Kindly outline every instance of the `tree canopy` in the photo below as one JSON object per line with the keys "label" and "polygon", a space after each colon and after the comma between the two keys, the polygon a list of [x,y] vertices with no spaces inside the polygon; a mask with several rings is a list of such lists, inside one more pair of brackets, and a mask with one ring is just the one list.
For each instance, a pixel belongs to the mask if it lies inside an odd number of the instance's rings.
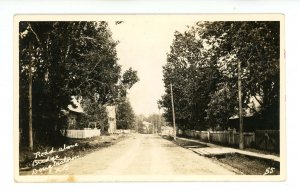
{"label": "tree canopy", "polygon": [[28,119],[28,87],[29,75],[32,75],[33,127],[35,131],[49,137],[49,133],[53,133],[61,127],[58,123],[61,116],[61,110],[66,109],[70,102],[72,96],[81,97],[82,101],[91,100],[101,106],[112,104],[116,104],[123,88],[128,89],[138,80],[136,72],[131,69],[125,72],[122,79],[121,67],[118,63],[116,48],[118,42],[114,41],[107,22],[103,21],[96,22],[78,21],[67,22],[59,21],[54,22],[19,22],[19,71],[20,79],[19,83],[20,87],[20,127],[26,131]]}
{"label": "tree canopy", "polygon": [[[225,129],[229,118],[237,113],[238,106],[237,93],[237,64],[241,62],[242,72],[243,97],[242,101],[244,109],[251,108],[255,115],[259,116],[264,122],[266,127],[271,128],[279,128],[279,57],[280,53],[279,44],[279,22],[259,21],[229,22],[217,21],[219,22],[197,22],[194,26],[190,27],[183,33],[175,32],[173,43],[167,56],[167,63],[163,67],[163,74],[166,92],[160,102],[165,109],[165,116],[168,121],[172,121],[170,94],[170,83],[173,85],[176,120],[179,127],[184,128],[202,129],[213,128],[218,125]],[[256,99],[260,106],[260,110],[251,107],[249,104],[252,98]]]}
{"label": "tree canopy", "polygon": [[125,99],[117,105],[116,113],[116,117],[117,129],[134,129],[135,127],[135,115],[131,105],[128,99]]}

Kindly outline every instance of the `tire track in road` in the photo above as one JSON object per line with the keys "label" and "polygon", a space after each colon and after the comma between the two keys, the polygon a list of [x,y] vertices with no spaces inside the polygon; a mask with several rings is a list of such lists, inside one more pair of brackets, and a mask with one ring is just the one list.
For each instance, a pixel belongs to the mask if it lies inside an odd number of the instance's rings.
{"label": "tire track in road", "polygon": [[119,175],[124,173],[124,171],[126,171],[132,163],[135,157],[136,157],[136,153],[140,151],[141,139],[141,138],[132,137],[133,140],[131,141],[126,141],[126,143],[125,144],[121,144],[125,146],[120,152],[117,152],[119,157],[117,157],[117,159],[110,164],[108,168],[101,172],[101,174],[110,175]]}
{"label": "tire track in road", "polygon": [[171,176],[174,175],[234,175],[236,174],[227,168],[219,165],[210,159],[198,155],[190,150],[177,146],[173,142],[163,139],[159,135],[136,134],[132,134],[132,136],[110,147],[101,149],[69,163],[68,164],[68,170],[64,172],[67,175],[107,175],[111,176],[118,175],[167,175]]}

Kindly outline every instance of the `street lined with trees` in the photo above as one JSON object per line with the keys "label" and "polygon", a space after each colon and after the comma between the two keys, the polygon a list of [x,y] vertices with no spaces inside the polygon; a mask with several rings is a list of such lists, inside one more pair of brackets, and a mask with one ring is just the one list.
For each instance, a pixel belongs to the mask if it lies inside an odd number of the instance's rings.
{"label": "street lined with trees", "polygon": [[[280,95],[280,21],[200,21],[192,17],[193,26],[186,26],[180,21],[167,19],[161,23],[148,17],[145,28],[141,27],[139,21],[132,20],[118,21],[19,21],[19,145],[19,175],[83,174],[150,175],[154,174],[179,175],[227,174],[232,175],[280,175],[282,148],[280,141],[279,115]],[[135,33],[126,34],[131,30],[136,30],[137,34],[142,34],[139,30],[152,32],[138,38]],[[164,27],[151,31],[155,23]],[[161,57],[157,50],[167,55]],[[164,49],[151,50],[157,46]],[[118,46],[119,42],[114,39],[119,39],[123,43]],[[140,77],[135,69],[139,70]]]}

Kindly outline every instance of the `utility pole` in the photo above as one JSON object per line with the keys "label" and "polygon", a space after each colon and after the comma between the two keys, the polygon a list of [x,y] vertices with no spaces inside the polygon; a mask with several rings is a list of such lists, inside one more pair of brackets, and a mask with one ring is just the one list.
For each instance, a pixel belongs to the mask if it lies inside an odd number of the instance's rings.
{"label": "utility pole", "polygon": [[239,136],[240,140],[239,141],[239,147],[240,149],[244,149],[244,143],[243,126],[243,115],[242,98],[242,90],[241,73],[241,63],[242,62],[238,61],[238,91],[239,107],[239,127],[240,125]]}
{"label": "utility pole", "polygon": [[158,128],[158,124],[159,120],[158,122],[158,116],[154,116],[156,117],[156,127],[155,134],[157,134]]}
{"label": "utility pole", "polygon": [[158,111],[159,109],[158,118],[158,130],[161,134],[161,120],[160,111],[161,107],[158,103]]}
{"label": "utility pole", "polygon": [[29,72],[28,81],[29,82],[28,87],[28,96],[29,104],[28,111],[29,109],[28,116],[28,134],[29,150],[32,151],[33,151],[33,137],[32,120],[32,61],[33,63],[32,55],[33,51],[32,44],[30,41],[29,46],[29,57],[30,55],[29,70],[28,68]]}
{"label": "utility pole", "polygon": [[173,100],[173,96],[172,83],[170,84],[171,92],[171,97],[172,109],[173,123],[173,136],[175,141],[176,139],[176,132],[175,117],[174,104]]}

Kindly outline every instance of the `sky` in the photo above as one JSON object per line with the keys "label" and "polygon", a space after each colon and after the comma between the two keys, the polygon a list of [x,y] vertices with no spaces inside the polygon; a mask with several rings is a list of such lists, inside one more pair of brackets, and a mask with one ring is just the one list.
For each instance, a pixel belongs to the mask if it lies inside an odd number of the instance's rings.
{"label": "sky", "polygon": [[135,70],[137,70],[140,81],[131,88],[128,93],[128,97],[136,114],[140,114],[149,115],[155,113],[159,113],[157,102],[164,93],[163,75],[162,66],[166,64],[167,54],[170,50],[170,47],[174,38],[174,33],[176,30],[182,32],[186,30],[188,25],[192,25],[196,22],[191,20],[190,18],[186,19],[172,18],[165,16],[158,17],[156,16],[140,16],[131,17],[123,20],[125,22],[116,26],[113,21],[108,22],[114,40],[119,40],[120,42],[117,47],[117,51],[120,65],[122,66],[122,71],[124,71],[131,67]]}

